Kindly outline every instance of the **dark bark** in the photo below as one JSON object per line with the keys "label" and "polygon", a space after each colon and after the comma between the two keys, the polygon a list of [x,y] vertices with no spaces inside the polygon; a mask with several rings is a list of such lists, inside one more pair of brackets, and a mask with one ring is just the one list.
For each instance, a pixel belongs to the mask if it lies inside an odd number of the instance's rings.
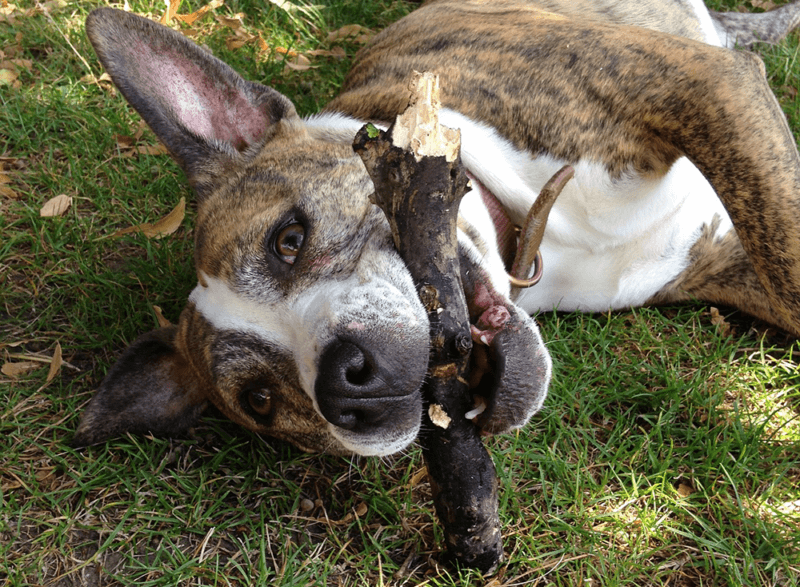
{"label": "dark bark", "polygon": [[497,482],[494,465],[480,438],[480,430],[464,415],[474,407],[467,383],[469,358],[472,346],[467,306],[460,280],[456,227],[459,202],[466,191],[468,181],[459,157],[450,162],[443,156],[425,156],[418,160],[411,151],[394,146],[391,141],[392,129],[385,132],[366,126],[355,137],[354,148],[362,158],[375,186],[375,203],[383,209],[390,223],[395,244],[417,285],[419,295],[428,312],[431,328],[431,351],[428,377],[423,387],[423,396],[427,406],[420,440],[427,465],[436,510],[446,538],[447,558],[487,573],[495,568],[503,558],[502,541],[498,513]]}

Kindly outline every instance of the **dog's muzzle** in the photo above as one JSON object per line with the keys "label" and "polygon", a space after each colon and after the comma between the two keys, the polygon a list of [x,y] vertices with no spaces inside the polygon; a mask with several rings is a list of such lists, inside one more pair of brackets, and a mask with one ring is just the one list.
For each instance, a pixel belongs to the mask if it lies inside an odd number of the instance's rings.
{"label": "dog's muzzle", "polygon": [[354,342],[337,340],[329,345],[322,354],[315,392],[321,413],[333,425],[354,434],[368,437],[393,428],[399,423],[412,423],[418,420],[421,407],[419,388],[422,381],[418,373],[410,373],[407,367],[403,368],[397,356],[393,357],[384,353],[366,350]]}
{"label": "dog's muzzle", "polygon": [[421,353],[406,354],[382,345],[365,345],[359,341],[337,339],[329,344],[322,353],[315,386],[315,393],[320,413],[336,430],[336,436],[349,448],[361,454],[388,454],[402,448],[415,438],[419,430],[422,408],[420,389],[427,365],[427,348]]}

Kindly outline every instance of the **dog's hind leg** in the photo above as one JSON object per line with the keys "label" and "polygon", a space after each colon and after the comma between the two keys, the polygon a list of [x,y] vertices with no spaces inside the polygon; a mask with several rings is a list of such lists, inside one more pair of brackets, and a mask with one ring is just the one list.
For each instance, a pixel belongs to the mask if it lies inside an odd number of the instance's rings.
{"label": "dog's hind leg", "polygon": [[724,46],[731,48],[736,46],[749,47],[758,42],[775,43],[779,41],[800,24],[800,2],[793,2],[764,13],[715,12],[709,11],[720,39]]}
{"label": "dog's hind leg", "polygon": [[782,319],[781,312],[770,303],[770,297],[760,282],[755,270],[734,229],[719,237],[717,228],[719,221],[715,220],[711,226],[704,226],[698,239],[690,251],[688,267],[644,305],[659,305],[697,300],[739,308],[758,318],[775,325],[796,336],[800,335],[797,326]]}

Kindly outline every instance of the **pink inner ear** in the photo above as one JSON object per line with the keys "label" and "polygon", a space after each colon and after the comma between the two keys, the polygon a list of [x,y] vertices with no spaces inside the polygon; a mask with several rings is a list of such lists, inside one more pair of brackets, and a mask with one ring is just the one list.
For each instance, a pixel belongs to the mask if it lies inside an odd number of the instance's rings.
{"label": "pink inner ear", "polygon": [[221,141],[240,151],[259,141],[267,127],[274,122],[265,112],[263,107],[253,105],[243,91],[221,78],[215,78],[195,63],[179,53],[162,46],[157,50],[141,41],[135,49],[138,76],[149,95],[156,96],[164,106],[172,110],[176,119],[189,131],[209,141]]}

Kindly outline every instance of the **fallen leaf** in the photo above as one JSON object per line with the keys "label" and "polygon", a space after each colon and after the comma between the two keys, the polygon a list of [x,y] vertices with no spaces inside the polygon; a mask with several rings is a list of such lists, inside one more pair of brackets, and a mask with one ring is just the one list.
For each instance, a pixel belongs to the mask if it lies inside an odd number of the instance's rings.
{"label": "fallen leaf", "polygon": [[0,69],[0,86],[8,85],[12,85],[16,81],[18,77],[16,73],[8,69]]}
{"label": "fallen leaf", "polygon": [[116,237],[132,233],[140,232],[149,238],[161,238],[173,233],[180,227],[185,215],[185,198],[183,197],[172,211],[154,223],[146,223],[119,230],[111,236]]}
{"label": "fallen leaf", "polygon": [[412,488],[415,487],[425,480],[428,474],[427,467],[424,466],[414,474],[411,479],[410,484]]}
{"label": "fallen leaf", "polygon": [[138,154],[153,155],[161,155],[168,154],[168,149],[162,144],[160,143],[156,145],[145,145],[136,147],[132,150]]}
{"label": "fallen leaf", "polygon": [[714,307],[710,307],[711,321],[713,325],[717,326],[719,331],[722,336],[728,336],[731,332],[731,326],[724,318],[720,313],[718,309]]}
{"label": "fallen leaf", "polygon": [[176,19],[186,24],[191,25],[210,11],[220,7],[224,4],[224,0],[212,0],[211,2],[192,13],[184,15],[175,14]]}
{"label": "fallen leaf", "polygon": [[162,308],[156,305],[152,305],[159,327],[164,328],[172,325],[170,321],[163,316]]}
{"label": "fallen leaf", "polygon": [[181,1],[182,0],[164,0],[164,4],[166,5],[165,11],[160,20],[161,24],[168,25],[176,13]]}
{"label": "fallen leaf", "polygon": [[0,196],[5,197],[11,199],[20,199],[20,194],[19,194],[9,187],[5,185],[0,185]]}
{"label": "fallen leaf", "polygon": [[32,69],[33,61],[29,59],[5,59],[0,62],[0,69],[7,70],[11,71],[18,74],[20,70],[30,71]]}
{"label": "fallen leaf", "polygon": [[327,42],[334,42],[343,40],[354,41],[358,43],[366,43],[375,33],[370,29],[357,24],[352,24],[350,25],[346,25],[329,33],[327,37]]}
{"label": "fallen leaf", "polygon": [[61,194],[52,198],[45,203],[40,210],[40,217],[55,217],[63,215],[68,210],[72,203],[73,198],[65,194]]}
{"label": "fallen leaf", "polygon": [[117,145],[120,149],[127,149],[132,147],[136,139],[132,136],[116,134],[115,137]]}
{"label": "fallen leaf", "polygon": [[26,362],[6,363],[0,368],[0,372],[5,375],[12,378],[17,378],[39,367],[41,363],[33,362]]}
{"label": "fallen leaf", "polygon": [[346,57],[346,53],[344,48],[338,46],[331,50],[325,50],[319,49],[306,51],[304,54],[308,56],[329,56],[341,59]]}
{"label": "fallen leaf", "polygon": [[231,17],[220,15],[216,15],[215,18],[217,22],[227,27],[237,31],[243,26],[243,20],[245,15],[242,13],[237,13]]}
{"label": "fallen leaf", "polygon": [[98,77],[92,74],[87,74],[80,78],[80,82],[88,84],[95,84],[106,83],[113,84],[113,80],[107,72],[104,72]]}
{"label": "fallen leaf", "polygon": [[48,373],[46,380],[46,383],[50,383],[59,372],[63,363],[62,358],[62,349],[59,341],[58,343],[57,341],[56,346],[50,365]]}
{"label": "fallen leaf", "polygon": [[289,59],[285,59],[284,62],[285,68],[295,71],[306,71],[310,69],[315,68],[317,66],[312,66],[310,60],[303,55],[298,55],[294,57]]}
{"label": "fallen leaf", "polygon": [[766,11],[771,10],[777,6],[774,2],[767,0],[751,0],[752,6],[756,8],[760,8]]}
{"label": "fallen leaf", "polygon": [[229,37],[225,42],[227,50],[235,50],[240,48],[248,44],[253,41],[256,37],[252,35],[248,37],[241,36],[237,36]]}
{"label": "fallen leaf", "polygon": [[297,57],[300,55],[295,51],[281,46],[277,46],[271,49],[275,51],[275,52],[281,54],[285,55],[289,57]]}
{"label": "fallen leaf", "polygon": [[6,184],[10,184],[11,178],[6,174],[1,171],[3,167],[2,163],[0,163],[0,196],[6,197],[12,199],[18,199],[20,196],[10,187]]}

